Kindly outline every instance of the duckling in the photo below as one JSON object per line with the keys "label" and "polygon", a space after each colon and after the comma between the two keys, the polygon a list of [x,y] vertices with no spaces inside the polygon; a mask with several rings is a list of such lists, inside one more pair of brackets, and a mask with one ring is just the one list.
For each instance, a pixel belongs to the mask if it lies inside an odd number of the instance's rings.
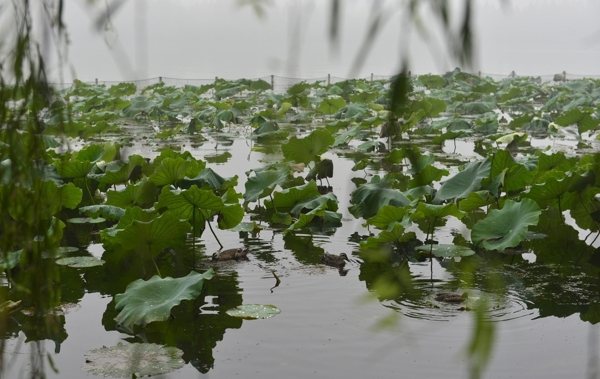
{"label": "duckling", "polygon": [[249,251],[247,248],[235,248],[233,249],[229,249],[219,252],[217,252],[212,255],[212,260],[215,261],[238,260],[243,259],[248,259],[247,255]]}
{"label": "duckling", "polygon": [[340,268],[344,267],[345,263],[345,261],[349,261],[348,257],[346,253],[342,253],[338,256],[333,254],[324,253],[321,257],[321,261],[325,264],[331,266]]}
{"label": "duckling", "polygon": [[468,297],[468,293],[466,292],[465,292],[461,295],[456,293],[442,292],[443,293],[438,293],[435,298],[435,300],[442,302],[453,303],[461,303],[465,301]]}

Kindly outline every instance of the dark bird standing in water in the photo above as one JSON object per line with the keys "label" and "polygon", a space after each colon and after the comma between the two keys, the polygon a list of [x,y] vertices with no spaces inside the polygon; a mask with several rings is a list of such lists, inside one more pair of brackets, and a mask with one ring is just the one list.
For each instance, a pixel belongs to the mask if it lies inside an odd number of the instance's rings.
{"label": "dark bird standing in water", "polygon": [[345,266],[345,261],[349,261],[348,257],[346,253],[342,253],[338,256],[333,254],[324,253],[321,257],[321,261],[325,264],[331,266],[341,268]]}
{"label": "dark bird standing in water", "polygon": [[215,261],[239,260],[244,259],[248,259],[247,256],[248,252],[249,252],[247,248],[236,248],[232,249],[229,249],[219,252],[214,253],[212,256],[212,260]]}

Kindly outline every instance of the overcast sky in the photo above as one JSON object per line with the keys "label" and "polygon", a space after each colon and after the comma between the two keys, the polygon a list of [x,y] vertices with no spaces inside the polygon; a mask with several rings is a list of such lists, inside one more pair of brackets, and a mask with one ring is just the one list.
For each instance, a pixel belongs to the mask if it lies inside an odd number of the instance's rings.
{"label": "overcast sky", "polygon": [[[343,0],[342,7],[339,51],[334,55],[328,36],[330,2],[323,0],[271,0],[262,19],[248,6],[239,7],[238,0],[129,0],[116,12],[107,26],[99,31],[92,26],[105,5],[104,1],[67,0],[64,18],[70,35],[69,60],[71,69],[64,69],[64,81],[71,81],[74,76],[82,80],[129,80],[161,76],[192,79],[222,77],[230,79],[263,77],[273,74],[283,76],[310,78],[324,77],[328,74],[339,77],[395,74],[399,66],[400,57],[408,41],[411,70],[416,73],[442,73],[457,66],[449,57],[438,28],[424,4],[421,23],[430,36],[424,41],[414,29],[408,34],[404,15],[400,12],[402,1],[382,0],[381,4],[389,18],[372,45],[361,68],[352,72],[352,67],[366,34],[374,0]],[[476,57],[472,70],[490,74],[507,75],[513,70],[522,75],[552,75],[564,70],[571,74],[600,75],[600,0],[475,0],[474,4]],[[456,9],[462,4],[462,0],[452,0]],[[55,68],[51,75],[55,81],[59,73]]]}

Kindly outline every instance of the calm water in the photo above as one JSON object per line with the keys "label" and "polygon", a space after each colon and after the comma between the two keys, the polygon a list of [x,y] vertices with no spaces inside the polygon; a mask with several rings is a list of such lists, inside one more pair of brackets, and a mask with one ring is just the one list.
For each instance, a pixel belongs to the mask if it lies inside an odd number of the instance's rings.
{"label": "calm water", "polygon": [[[349,170],[355,164],[334,154],[327,154],[335,162],[335,177],[330,182],[340,202],[340,210],[343,214],[343,225],[330,236],[314,236],[311,243],[306,235],[282,238],[281,234],[266,229],[256,237],[240,238],[237,233],[216,230],[226,248],[246,244],[251,249],[249,261],[215,266],[219,277],[233,279],[234,287],[213,288],[200,308],[199,322],[219,312],[220,296],[241,296],[244,304],[274,304],[282,310],[281,314],[266,320],[240,321],[219,337],[211,353],[215,363],[203,375],[190,363],[180,370],[158,378],[235,377],[263,378],[267,377],[362,378],[366,377],[389,378],[405,377],[460,378],[469,376],[465,350],[472,332],[474,312],[458,310],[454,305],[434,305],[432,294],[456,281],[448,261],[410,263],[408,268],[417,289],[429,295],[414,300],[409,297],[378,301],[370,289],[368,267],[358,255],[358,244],[348,239],[354,232],[367,236],[368,231],[346,211],[350,193],[355,187],[350,179],[363,173]],[[524,291],[519,291],[515,283],[503,296],[492,297],[495,308],[489,312],[496,329],[495,349],[486,378],[524,377],[529,378],[584,378],[595,369],[598,339],[597,327],[581,321],[578,312],[566,317],[542,317]],[[64,326],[68,337],[60,345],[60,352],[56,351],[55,343],[47,340],[44,344],[58,371],[54,372],[46,365],[48,378],[72,378],[95,377],[81,370],[85,352],[103,346],[115,345],[120,341],[141,342],[152,339],[152,334],[141,333],[135,337],[105,328],[103,318],[110,314],[111,297],[87,292],[78,304],[66,313]],[[199,158],[229,151],[233,157],[225,164],[211,165],[221,176],[240,175],[239,191],[243,191],[244,171],[261,166],[278,157],[251,152],[252,144],[239,136],[233,136],[217,144],[210,141],[190,150]],[[28,352],[32,343],[26,343],[21,332],[18,337],[8,341],[7,357],[12,362],[5,378],[21,378],[31,365]],[[338,254],[342,252],[352,253],[349,271],[342,277],[338,270],[321,265],[318,258],[323,251]],[[208,267],[207,257],[219,248],[213,237],[206,233],[198,255],[198,265]],[[154,157],[157,152],[136,142],[129,152]],[[438,230],[440,242],[448,238],[453,224]],[[93,255],[102,256],[102,246],[94,245],[87,248]],[[383,328],[378,326],[390,318],[396,321],[395,325]],[[271,269],[281,278],[281,284],[271,290],[275,283]],[[91,283],[92,277],[85,275],[81,272],[84,283]],[[472,152],[465,151],[459,158],[466,159]],[[474,293],[483,293],[483,289],[475,288]],[[457,149],[470,146],[467,141]]]}

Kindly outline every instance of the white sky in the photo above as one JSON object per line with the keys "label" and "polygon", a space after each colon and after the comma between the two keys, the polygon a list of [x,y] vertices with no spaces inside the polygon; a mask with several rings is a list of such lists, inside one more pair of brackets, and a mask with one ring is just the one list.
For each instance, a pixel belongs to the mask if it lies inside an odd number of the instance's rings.
{"label": "white sky", "polygon": [[[230,79],[263,77],[272,74],[291,77],[314,78],[327,76],[348,77],[359,47],[365,37],[373,0],[343,0],[339,55],[332,54],[328,38],[329,16],[329,0],[272,0],[264,18],[259,18],[249,6],[239,7],[237,0],[128,0],[113,17],[111,28],[98,32],[92,26],[105,1],[67,0],[64,18],[70,35],[69,61],[74,70],[64,69],[63,81],[71,81],[74,76],[82,80],[131,80],[158,76],[195,79],[222,77]],[[476,59],[473,70],[489,74],[507,75],[513,70],[522,75],[552,75],[559,72],[600,76],[600,0],[474,0]],[[414,73],[442,73],[457,66],[448,56],[439,29],[423,5],[422,24],[432,37],[424,42],[413,29],[409,38],[406,33],[406,24],[400,11],[401,0],[382,0],[381,5],[391,17],[375,41],[357,76],[394,74],[399,66],[399,58],[405,42],[410,41],[409,59]],[[58,80],[58,69],[51,72],[53,80]],[[452,5],[461,5],[463,0],[451,0]],[[298,24],[300,33],[293,32]]]}

